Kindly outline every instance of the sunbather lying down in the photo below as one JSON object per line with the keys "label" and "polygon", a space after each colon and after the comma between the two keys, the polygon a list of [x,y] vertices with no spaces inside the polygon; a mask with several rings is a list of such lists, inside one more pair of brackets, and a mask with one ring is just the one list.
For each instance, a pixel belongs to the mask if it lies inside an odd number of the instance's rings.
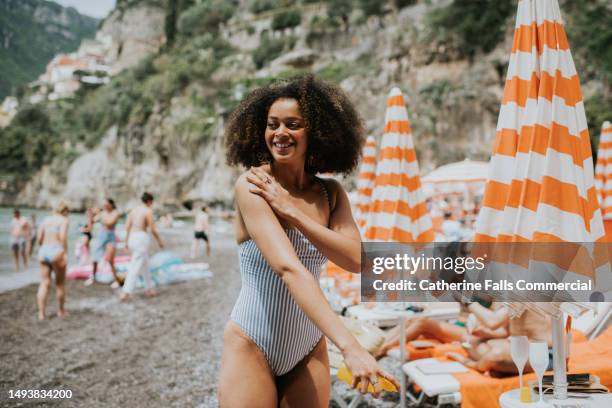
{"label": "sunbather lying down", "polygon": [[[517,374],[517,369],[511,358],[508,335],[525,335],[531,340],[543,340],[551,344],[551,331],[550,320],[527,309],[519,318],[510,320],[507,309],[501,305],[493,304],[489,309],[477,303],[467,305],[468,311],[472,313],[477,317],[479,325],[472,332],[472,336],[468,339],[470,346],[465,348],[467,357],[459,353],[448,353],[449,357],[481,372],[490,372],[494,375]],[[444,343],[467,340],[467,330],[454,324],[434,320],[427,318],[420,317],[407,319],[405,334],[406,341],[414,340],[422,336],[428,339],[434,339]],[[378,354],[382,356],[399,344],[399,328],[395,327],[388,332],[386,340]],[[532,369],[527,365],[525,373]]]}

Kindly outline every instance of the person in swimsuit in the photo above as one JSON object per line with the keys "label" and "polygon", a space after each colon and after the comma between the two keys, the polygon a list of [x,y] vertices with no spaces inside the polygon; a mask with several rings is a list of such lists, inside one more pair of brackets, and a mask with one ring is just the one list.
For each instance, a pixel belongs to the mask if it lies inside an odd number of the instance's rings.
{"label": "person in swimsuit", "polygon": [[84,284],[88,286],[95,282],[95,275],[97,271],[98,264],[105,260],[109,263],[113,277],[113,282],[110,287],[116,288],[120,287],[121,283],[118,277],[114,262],[114,258],[116,250],[116,240],[115,227],[121,214],[116,209],[115,203],[113,199],[107,198],[104,203],[102,212],[94,215],[94,222],[98,221],[102,224],[102,228],[96,236],[93,257],[93,263],[92,276]]}
{"label": "person in swimsuit", "polygon": [[49,289],[51,284],[51,271],[55,272],[56,294],[58,305],[57,315],[62,318],[66,313],[64,309],[65,295],[64,283],[66,274],[67,256],[68,207],[64,203],[60,203],[56,208],[54,214],[46,217],[39,227],[37,235],[39,248],[38,257],[41,273],[41,280],[37,294],[38,316],[39,320],[44,320],[46,317],[46,307]]}
{"label": "person in swimsuit", "polygon": [[16,270],[19,271],[20,268],[19,263],[20,256],[21,256],[25,269],[28,265],[28,259],[27,255],[28,247],[28,241],[30,238],[30,226],[26,218],[22,217],[20,212],[18,209],[14,209],[10,229],[10,244],[14,257]]}
{"label": "person in swimsuit", "polygon": [[141,196],[142,205],[130,211],[127,219],[126,228],[127,232],[126,239],[127,246],[132,252],[132,259],[128,268],[127,277],[119,299],[125,303],[131,295],[135,287],[139,275],[142,275],[146,286],[145,295],[151,297],[156,295],[149,269],[148,258],[148,251],[150,240],[148,232],[150,230],[151,234],[156,240],[160,248],[164,248],[164,245],[157,231],[153,217],[152,204],[153,206],[153,197],[150,193],[146,192]]}
{"label": "person in swimsuit", "polygon": [[321,268],[327,259],[350,271],[360,271],[361,244],[359,232],[352,216],[347,195],[338,182],[317,178],[316,173],[349,173],[357,165],[363,141],[363,127],[360,117],[346,95],[336,86],[306,76],[255,90],[240,103],[229,120],[226,129],[227,160],[230,165],[243,165],[251,168],[240,176],[235,184],[236,224],[242,288],[224,332],[224,344],[218,390],[220,407],[328,407],[330,386],[329,364],[325,337],[329,338],[342,352],[345,362],[363,394],[371,382],[376,397],[380,391],[379,377],[384,377],[397,384],[395,379],[381,369],[375,359],[363,348],[330,307],[318,283]]}
{"label": "person in swimsuit", "polygon": [[200,239],[204,241],[206,245],[206,253],[207,257],[210,257],[209,227],[209,218],[206,206],[202,206],[195,218],[194,238],[192,242],[191,253],[191,259],[195,259],[197,254],[198,244]]}

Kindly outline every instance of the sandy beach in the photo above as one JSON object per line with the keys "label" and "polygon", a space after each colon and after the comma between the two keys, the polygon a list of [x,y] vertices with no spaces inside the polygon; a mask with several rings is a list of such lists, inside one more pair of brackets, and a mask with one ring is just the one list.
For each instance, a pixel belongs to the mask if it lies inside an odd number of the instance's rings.
{"label": "sandy beach", "polygon": [[[0,294],[0,338],[2,363],[0,367],[0,406],[37,406],[42,401],[7,400],[8,389],[63,389],[73,391],[71,400],[46,400],[47,406],[105,406],[109,407],[194,406],[209,407],[216,406],[216,378],[220,362],[223,328],[240,288],[236,246],[230,233],[214,235],[212,258],[208,259],[213,278],[159,287],[159,297],[149,299],[138,293],[130,304],[121,304],[117,293],[107,285],[98,284],[86,288],[81,281],[67,281],[67,319],[55,318],[56,307],[53,290],[50,295],[48,314],[53,316],[44,322],[37,322],[35,299],[37,284]],[[171,249],[186,257],[191,235],[187,231],[169,236],[167,231],[163,236]]]}

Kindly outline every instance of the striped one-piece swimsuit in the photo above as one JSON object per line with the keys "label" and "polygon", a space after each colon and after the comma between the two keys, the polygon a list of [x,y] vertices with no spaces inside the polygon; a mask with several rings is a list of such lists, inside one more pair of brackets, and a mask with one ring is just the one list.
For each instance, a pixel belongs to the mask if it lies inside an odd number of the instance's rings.
{"label": "striped one-piece swimsuit", "polygon": [[[239,245],[239,253],[242,287],[237,301],[230,317],[242,330],[263,352],[274,375],[278,376],[288,373],[305,357],[313,350],[320,340],[323,334],[295,302],[284,282],[272,269],[267,262],[253,240],[246,240]],[[318,281],[323,264],[328,260],[298,229],[285,229],[286,233],[295,250],[297,257],[313,276]],[[321,184],[329,202],[329,196],[322,181]]]}

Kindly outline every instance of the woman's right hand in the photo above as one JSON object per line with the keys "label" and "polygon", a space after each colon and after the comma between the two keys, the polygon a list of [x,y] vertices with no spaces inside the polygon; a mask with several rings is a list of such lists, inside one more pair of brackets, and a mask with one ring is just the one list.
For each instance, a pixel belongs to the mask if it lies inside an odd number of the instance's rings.
{"label": "woman's right hand", "polygon": [[368,385],[372,384],[374,388],[373,396],[377,398],[381,391],[381,387],[379,377],[384,377],[395,385],[398,390],[402,387],[395,378],[380,367],[374,357],[369,353],[355,340],[350,345],[345,348],[342,352],[346,366],[352,374],[353,378],[353,382],[352,386],[359,389],[362,394],[367,393]]}

